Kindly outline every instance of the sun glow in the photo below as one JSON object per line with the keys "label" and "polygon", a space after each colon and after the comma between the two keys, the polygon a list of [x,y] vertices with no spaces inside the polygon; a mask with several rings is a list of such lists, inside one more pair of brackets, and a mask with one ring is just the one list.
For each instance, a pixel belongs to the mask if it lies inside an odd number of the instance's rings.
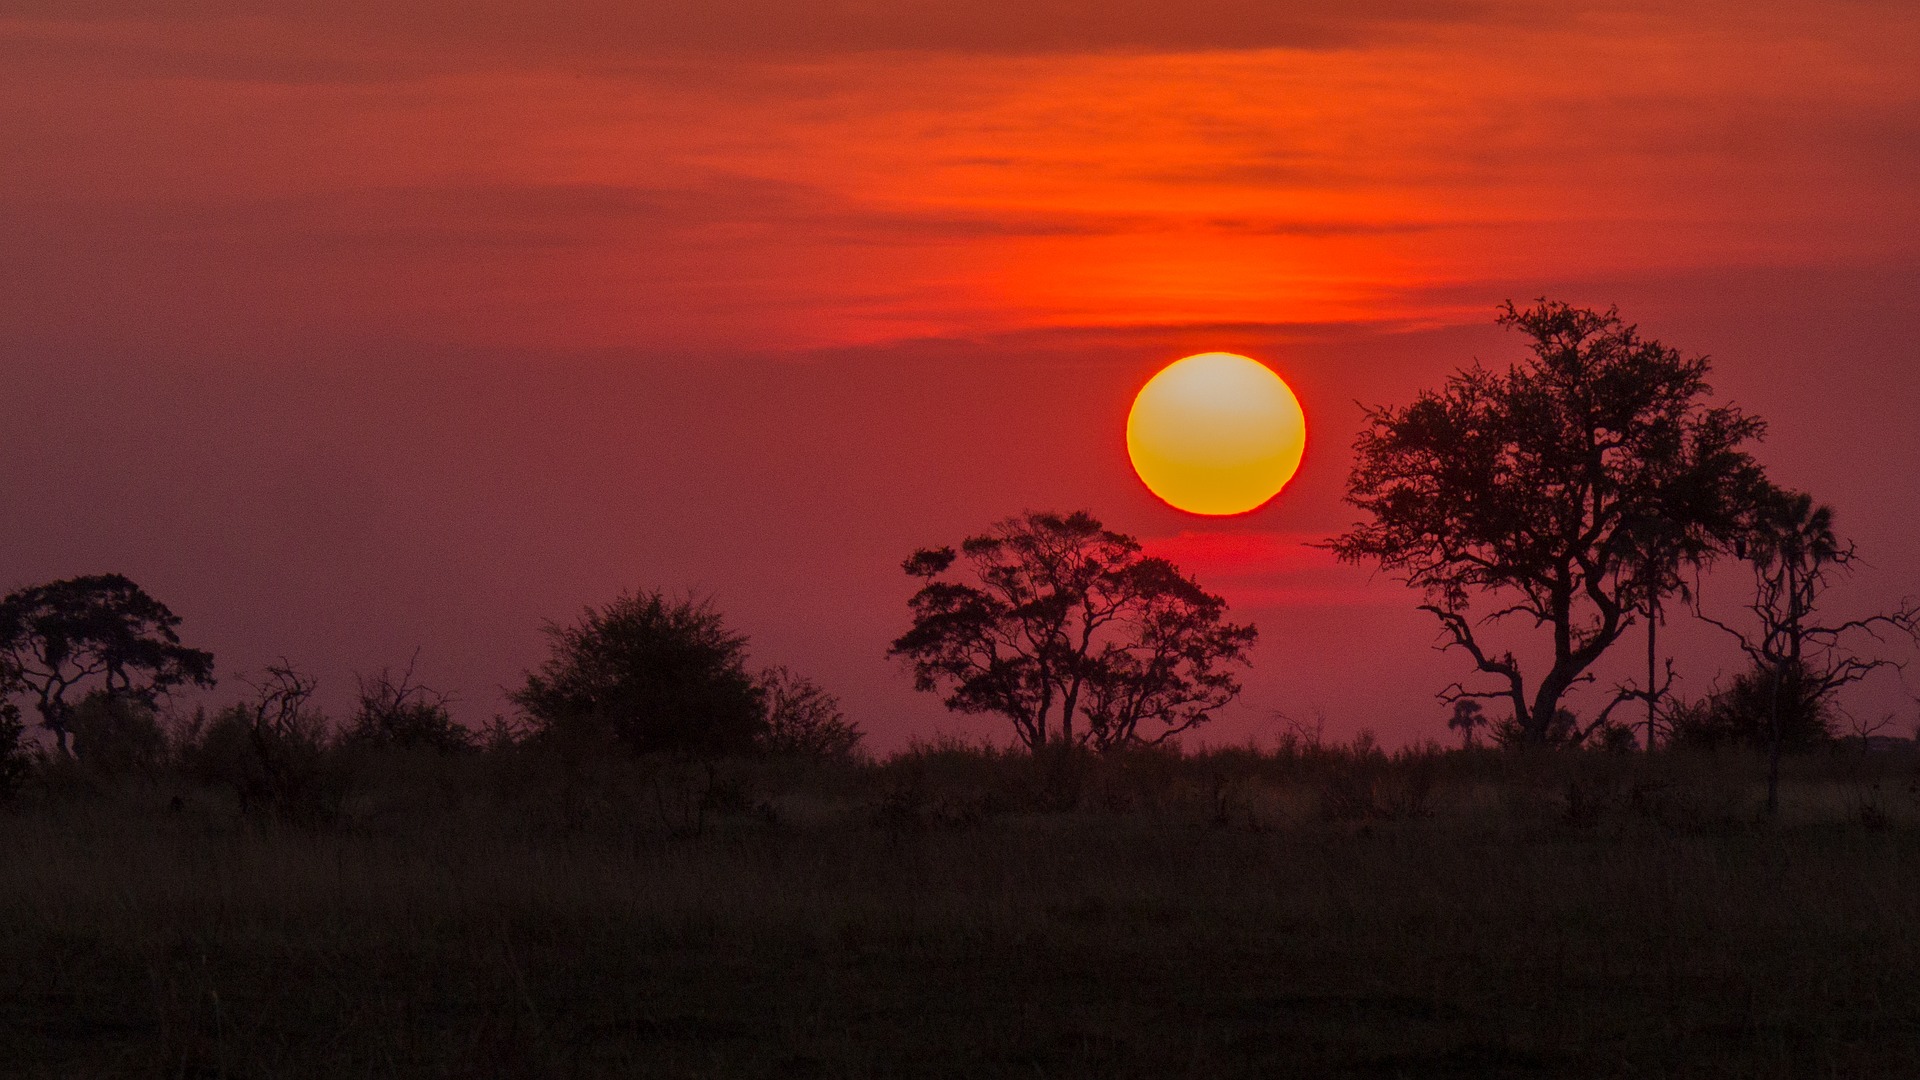
{"label": "sun glow", "polygon": [[1126,436],[1129,455],[1137,475],[1152,492],[1172,506],[1196,514],[1219,516],[1247,513],[1269,502],[1296,473],[1305,447],[1305,417],[1295,394],[1277,374],[1257,361],[1238,354],[1215,352],[1189,356],[1163,368],[1139,391],[1128,418]]}

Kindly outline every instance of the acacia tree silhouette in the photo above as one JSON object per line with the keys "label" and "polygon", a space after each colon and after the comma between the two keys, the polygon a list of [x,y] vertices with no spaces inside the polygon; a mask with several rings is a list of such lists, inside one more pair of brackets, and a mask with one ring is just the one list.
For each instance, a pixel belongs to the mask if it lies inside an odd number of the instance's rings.
{"label": "acacia tree silhouette", "polygon": [[[1706,405],[1708,363],[1641,337],[1612,310],[1598,312],[1544,299],[1524,311],[1507,302],[1497,322],[1528,335],[1531,356],[1500,374],[1474,364],[1404,408],[1369,408],[1348,486],[1348,501],[1371,516],[1328,544],[1343,562],[1373,561],[1423,591],[1450,647],[1466,650],[1479,673],[1497,677],[1492,689],[1455,683],[1442,692],[1443,701],[1498,697],[1510,701],[1520,743],[1552,742],[1562,699],[1633,621],[1676,587],[1683,567],[1702,564],[1729,548],[1765,477],[1744,447],[1763,433],[1763,424],[1730,405]],[[1481,640],[1484,627],[1518,615],[1549,631],[1552,660],[1531,685],[1518,658]],[[1623,689],[1593,722],[1567,736],[1577,742],[1606,724],[1614,706],[1637,695]],[[1505,604],[1477,617],[1470,607],[1476,593],[1492,594]]]}
{"label": "acacia tree silhouette", "polygon": [[[1208,593],[1165,559],[1144,556],[1135,538],[1107,530],[1087,512],[1064,514],[1033,512],[999,522],[990,531],[964,540],[958,553],[950,547],[919,550],[902,564],[907,573],[925,582],[910,601],[914,625],[888,652],[907,661],[920,691],[946,690],[945,704],[956,711],[1001,713],[1012,721],[1018,738],[1031,751],[1053,743],[1106,750],[1129,744],[1157,744],[1205,722],[1241,691],[1234,669],[1245,665],[1256,629],[1225,622],[1225,600]],[[964,554],[971,580],[942,579]],[[1140,730],[1149,720],[1159,725],[1150,735]],[[1087,725],[1076,733],[1076,717]]]}
{"label": "acacia tree silhouette", "polygon": [[97,691],[109,699],[128,699],[150,706],[170,689],[185,684],[212,687],[213,654],[181,645],[177,630],[182,619],[119,573],[79,577],[21,589],[0,600],[0,688],[30,693],[44,728],[53,734],[59,753],[69,755],[69,723],[78,700],[69,700],[69,693]]}

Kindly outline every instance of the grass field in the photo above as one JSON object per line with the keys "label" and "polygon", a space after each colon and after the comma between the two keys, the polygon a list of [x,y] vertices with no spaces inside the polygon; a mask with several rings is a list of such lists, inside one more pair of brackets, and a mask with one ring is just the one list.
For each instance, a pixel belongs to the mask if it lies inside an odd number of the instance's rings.
{"label": "grass field", "polygon": [[344,769],[338,815],[302,826],[240,811],[229,796],[161,773],[106,783],[79,775],[43,777],[0,821],[0,1074],[25,1077],[517,1077],[1920,1076],[1920,812],[1912,757],[1838,752],[1790,761],[1781,815],[1760,821],[1760,764],[1747,756],[1671,757],[1227,753],[1035,762],[947,749],[869,766],[557,762],[519,754],[365,758]]}

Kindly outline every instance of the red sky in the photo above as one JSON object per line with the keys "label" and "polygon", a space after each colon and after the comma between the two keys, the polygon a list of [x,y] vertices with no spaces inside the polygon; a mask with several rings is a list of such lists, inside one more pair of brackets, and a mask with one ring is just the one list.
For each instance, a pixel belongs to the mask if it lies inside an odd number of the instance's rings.
{"label": "red sky", "polygon": [[[1497,302],[1543,295],[1621,309],[1649,335],[1716,358],[1716,387],[1773,424],[1762,454],[1779,478],[1833,502],[1869,562],[1841,604],[1920,593],[1920,543],[1911,526],[1920,388],[1913,331],[1920,303],[1920,10],[1905,2],[1541,3],[1399,0],[1343,15],[1289,0],[633,3],[254,3],[15,0],[0,9],[0,403],[0,586],[119,569],[174,606],[230,678],[282,654],[320,673],[338,705],[354,673],[421,653],[421,670],[480,722],[541,648],[538,626],[637,585],[709,591],[765,663],[785,663],[829,685],[885,750],[917,733],[998,731],[991,722],[948,718],[881,655],[905,624],[903,556],[1025,508],[1086,508],[1179,559],[1265,632],[1245,701],[1211,730],[1215,741],[1271,735],[1275,710],[1399,740],[1445,734],[1432,692],[1462,672],[1404,589],[1303,548],[1351,520],[1339,498],[1360,402],[1400,402],[1476,357],[1503,362],[1518,348],[1490,324]],[[1300,392],[1313,427],[1301,478],[1259,514],[1220,523],[1154,503],[1127,470],[1121,428],[1132,393],[1161,363],[1214,348],[1264,359]],[[1680,634],[1687,689],[1703,691],[1730,656]],[[1861,712],[1917,710],[1897,678],[1856,698]]]}

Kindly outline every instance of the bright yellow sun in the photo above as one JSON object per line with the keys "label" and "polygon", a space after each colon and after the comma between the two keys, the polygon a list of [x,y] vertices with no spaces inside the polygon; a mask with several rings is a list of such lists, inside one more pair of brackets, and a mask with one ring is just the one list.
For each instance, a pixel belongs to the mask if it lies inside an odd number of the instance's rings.
{"label": "bright yellow sun", "polygon": [[1136,473],[1152,492],[1177,509],[1204,515],[1234,515],[1254,510],[1273,498],[1296,472],[1305,447],[1305,418],[1297,397],[1279,376],[1259,362],[1235,353],[1213,352],[1184,357],[1161,370],[1140,390],[1129,415],[1126,434],[1128,451]]}

